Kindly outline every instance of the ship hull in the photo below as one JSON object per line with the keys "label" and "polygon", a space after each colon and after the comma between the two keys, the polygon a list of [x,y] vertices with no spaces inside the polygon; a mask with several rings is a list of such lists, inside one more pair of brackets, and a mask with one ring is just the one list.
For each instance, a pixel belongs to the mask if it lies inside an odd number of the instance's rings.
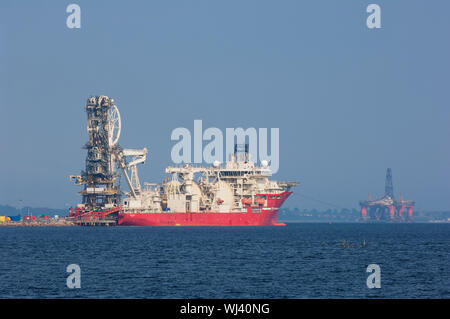
{"label": "ship hull", "polygon": [[247,207],[247,212],[179,212],[137,213],[131,213],[119,212],[118,217],[117,224],[121,226],[285,226],[285,224],[277,222],[279,208],[292,192],[285,192],[275,196],[268,194],[268,207]]}
{"label": "ship hull", "polygon": [[123,226],[284,226],[285,224],[277,222],[278,209],[270,209],[260,213],[244,212],[246,213],[233,213],[211,212],[206,213],[202,212],[180,213],[169,213],[165,212],[161,213],[119,213],[118,218],[118,225]]}

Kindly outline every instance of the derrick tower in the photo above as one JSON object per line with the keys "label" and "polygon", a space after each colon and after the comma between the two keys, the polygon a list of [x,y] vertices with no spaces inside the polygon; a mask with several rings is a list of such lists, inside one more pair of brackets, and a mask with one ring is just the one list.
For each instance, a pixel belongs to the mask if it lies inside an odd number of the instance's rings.
{"label": "derrick tower", "polygon": [[388,168],[386,173],[385,188],[385,197],[387,197],[394,198],[394,194],[392,178],[392,173],[391,168]]}
{"label": "derrick tower", "polygon": [[120,191],[120,178],[119,174],[115,169],[114,153],[121,132],[121,123],[119,110],[115,104],[113,99],[106,96],[92,96],[87,99],[85,110],[87,115],[87,128],[89,139],[84,147],[87,151],[85,170],[81,172],[81,176],[72,176],[76,181],[78,185],[83,185],[84,189],[80,192],[82,196],[82,202],[85,210],[92,211],[96,211],[120,205],[121,194]]}
{"label": "derrick tower", "polygon": [[92,96],[87,99],[85,109],[87,116],[87,130],[90,140],[83,146],[87,151],[85,163],[85,170],[79,175],[69,176],[76,184],[82,186],[82,203],[71,209],[69,216],[75,218],[79,224],[88,225],[102,222],[109,222],[117,217],[117,213],[121,210],[121,199],[122,191],[120,187],[120,175],[119,170],[121,170],[130,189],[130,196],[135,199],[141,190],[137,169],[137,165],[145,162],[147,154],[147,149],[124,149],[118,143],[121,132],[121,119],[119,111],[113,99],[106,96]]}

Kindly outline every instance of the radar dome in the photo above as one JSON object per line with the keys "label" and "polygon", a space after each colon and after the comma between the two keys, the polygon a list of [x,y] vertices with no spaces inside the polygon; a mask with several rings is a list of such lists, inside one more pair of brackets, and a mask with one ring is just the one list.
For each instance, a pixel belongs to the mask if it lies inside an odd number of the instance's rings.
{"label": "radar dome", "polygon": [[216,160],[213,162],[213,166],[217,168],[218,167],[220,166],[221,162],[220,162]]}
{"label": "radar dome", "polygon": [[261,161],[261,165],[263,168],[267,168],[268,166],[268,161],[267,160],[263,160]]}

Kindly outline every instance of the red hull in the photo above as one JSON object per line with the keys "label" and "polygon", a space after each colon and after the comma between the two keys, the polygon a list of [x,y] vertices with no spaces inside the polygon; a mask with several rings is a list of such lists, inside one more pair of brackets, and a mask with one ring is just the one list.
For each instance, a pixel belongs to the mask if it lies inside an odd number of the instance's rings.
{"label": "red hull", "polygon": [[135,214],[119,213],[118,220],[118,225],[127,226],[281,226],[286,224],[277,223],[278,210],[273,210],[258,213],[217,213],[213,212],[209,213],[139,213]]}
{"label": "red hull", "polygon": [[[226,213],[220,212],[202,212],[180,213],[172,212],[150,213],[124,213],[120,212],[118,216],[118,225],[127,226],[284,226],[285,224],[277,222],[278,211],[282,204],[292,192],[286,192],[276,196],[268,195],[267,204],[268,207],[248,207],[246,212],[237,213],[231,212]],[[257,210],[260,212],[253,212]]]}

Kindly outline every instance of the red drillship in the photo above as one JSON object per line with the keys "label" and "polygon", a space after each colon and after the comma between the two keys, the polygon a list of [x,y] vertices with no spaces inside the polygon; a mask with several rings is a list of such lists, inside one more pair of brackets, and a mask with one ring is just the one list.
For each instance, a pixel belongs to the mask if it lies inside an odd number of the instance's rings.
{"label": "red drillship", "polygon": [[[87,112],[89,140],[85,147],[87,149],[86,168],[81,175],[70,176],[76,184],[85,187],[82,191],[83,203],[72,209],[70,215],[80,225],[112,224],[134,226],[234,226],[285,225],[277,222],[278,212],[282,204],[293,193],[289,190],[299,183],[293,182],[279,182],[270,180],[272,173],[266,160],[262,160],[259,167],[249,159],[249,144],[237,144],[227,162],[223,164],[216,161],[209,167],[186,165],[166,168],[166,172],[169,176],[168,180],[158,184],[146,183],[141,187],[137,171],[137,165],[146,162],[147,149],[127,149],[119,146],[118,141],[121,130],[121,117],[114,100],[106,96],[93,96],[88,98],[85,108]],[[121,170],[129,188],[126,198],[121,201],[121,191],[119,185],[119,170]]]}
{"label": "red drillship", "polygon": [[248,159],[247,144],[243,153],[238,155],[236,146],[234,153],[225,165],[216,162],[210,167],[202,167],[187,165],[176,167],[167,167],[166,172],[171,176],[168,180],[160,184],[145,184],[145,189],[135,188],[122,203],[122,208],[118,215],[118,225],[153,226],[280,226],[285,224],[277,222],[278,212],[283,203],[293,193],[289,190],[299,183],[293,182],[279,182],[270,180],[271,172],[266,161],[261,161],[261,166],[257,166]]}

